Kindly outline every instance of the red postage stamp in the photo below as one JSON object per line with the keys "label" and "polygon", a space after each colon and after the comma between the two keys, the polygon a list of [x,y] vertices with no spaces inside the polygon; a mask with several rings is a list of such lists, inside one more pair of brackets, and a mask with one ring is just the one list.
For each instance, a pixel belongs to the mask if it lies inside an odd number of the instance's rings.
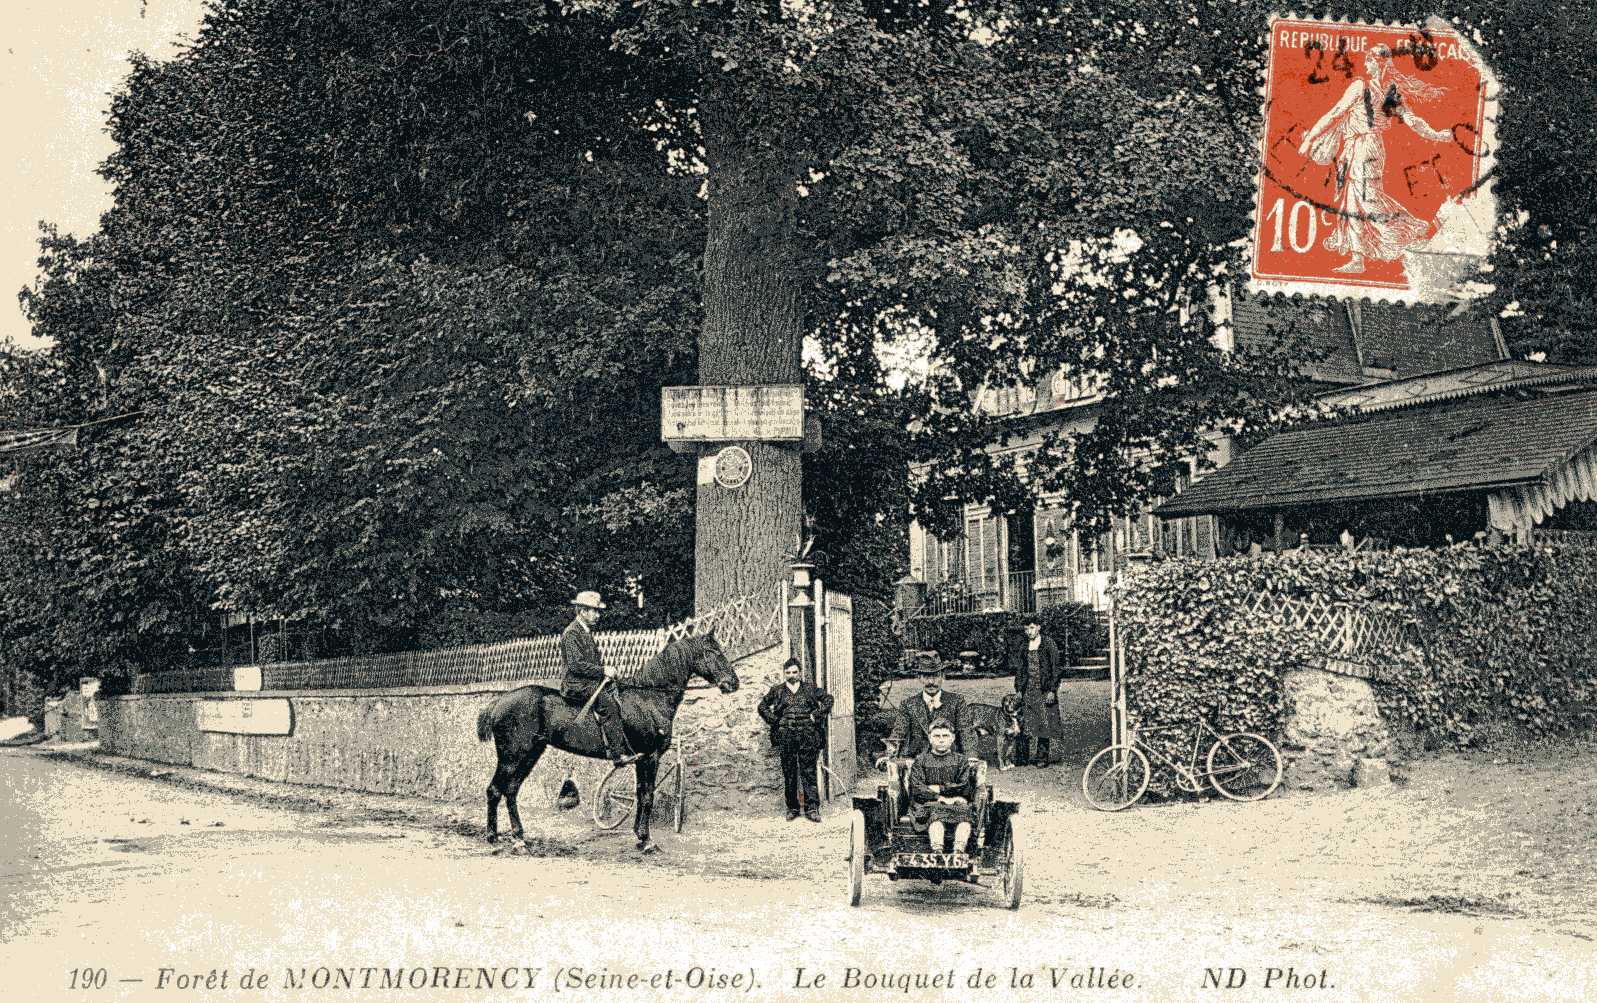
{"label": "red postage stamp", "polygon": [[1271,21],[1250,285],[1257,291],[1364,297],[1404,302],[1436,302],[1455,294],[1488,253],[1496,221],[1495,201],[1490,188],[1498,83],[1462,35],[1438,22],[1422,27],[1381,26],[1277,17]]}

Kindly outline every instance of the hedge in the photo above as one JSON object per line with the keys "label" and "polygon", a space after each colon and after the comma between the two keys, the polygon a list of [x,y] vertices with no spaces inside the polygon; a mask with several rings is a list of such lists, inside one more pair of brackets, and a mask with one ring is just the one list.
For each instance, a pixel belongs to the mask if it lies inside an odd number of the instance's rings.
{"label": "hedge", "polygon": [[[1261,590],[1283,598],[1354,604],[1364,610],[1416,622],[1423,644],[1379,652],[1384,673],[1375,690],[1383,715],[1422,734],[1431,748],[1478,745],[1504,726],[1533,735],[1567,732],[1597,722],[1597,549],[1503,546],[1361,553],[1308,551],[1206,562],[1179,560],[1150,565],[1124,580],[1116,593],[1116,615],[1125,654],[1128,713],[1138,725],[1189,724],[1199,716],[1222,728],[1280,735],[1283,714],[1282,673],[1301,666],[1323,664],[1324,652],[1304,634],[1272,628],[1250,608]],[[1185,756],[1188,749],[1172,738],[1168,752]]]}
{"label": "hedge", "polygon": [[[976,650],[980,665],[995,668],[1003,657],[1009,637],[1018,630],[1028,614],[1006,611],[980,613],[948,614],[916,618],[909,623],[907,647],[924,651],[936,651],[943,659],[957,659],[961,651]],[[1045,635],[1055,640],[1067,664],[1084,655],[1102,651],[1107,645],[1107,631],[1091,606],[1078,603],[1065,603],[1043,608],[1036,612]]]}
{"label": "hedge", "polygon": [[856,748],[859,755],[868,759],[878,754],[888,730],[879,703],[880,682],[891,677],[893,669],[902,661],[904,646],[893,620],[893,611],[887,604],[865,597],[856,597],[854,604],[853,637]]}

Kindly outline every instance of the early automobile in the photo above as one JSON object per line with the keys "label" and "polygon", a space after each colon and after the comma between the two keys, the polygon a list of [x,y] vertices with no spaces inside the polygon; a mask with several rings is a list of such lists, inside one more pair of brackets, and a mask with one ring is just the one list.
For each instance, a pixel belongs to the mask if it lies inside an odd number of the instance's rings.
{"label": "early automobile", "polygon": [[888,758],[884,763],[886,778],[878,782],[875,798],[854,796],[847,857],[849,905],[859,905],[865,874],[886,874],[890,880],[917,879],[939,884],[949,880],[981,885],[994,878],[1009,909],[1018,908],[1022,896],[1024,872],[1019,803],[994,800],[992,788],[986,781],[986,764],[978,762],[972,813],[972,829],[965,853],[931,847],[926,833],[912,821],[908,782],[912,759]]}

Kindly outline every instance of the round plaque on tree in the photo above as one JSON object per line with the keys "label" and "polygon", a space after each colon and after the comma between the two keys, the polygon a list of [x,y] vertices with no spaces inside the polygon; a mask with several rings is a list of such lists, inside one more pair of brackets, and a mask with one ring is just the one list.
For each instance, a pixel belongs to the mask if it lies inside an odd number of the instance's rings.
{"label": "round plaque on tree", "polygon": [[721,487],[728,489],[736,489],[742,487],[749,479],[752,469],[751,455],[743,447],[734,445],[722,448],[715,456],[714,467],[714,478]]}

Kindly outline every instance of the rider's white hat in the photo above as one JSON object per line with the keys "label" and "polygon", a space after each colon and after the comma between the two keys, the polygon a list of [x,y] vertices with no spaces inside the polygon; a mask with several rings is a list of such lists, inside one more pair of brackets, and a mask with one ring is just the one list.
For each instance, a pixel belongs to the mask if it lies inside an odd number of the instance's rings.
{"label": "rider's white hat", "polygon": [[603,610],[607,608],[601,600],[600,594],[593,590],[585,590],[579,592],[572,601],[571,605]]}

